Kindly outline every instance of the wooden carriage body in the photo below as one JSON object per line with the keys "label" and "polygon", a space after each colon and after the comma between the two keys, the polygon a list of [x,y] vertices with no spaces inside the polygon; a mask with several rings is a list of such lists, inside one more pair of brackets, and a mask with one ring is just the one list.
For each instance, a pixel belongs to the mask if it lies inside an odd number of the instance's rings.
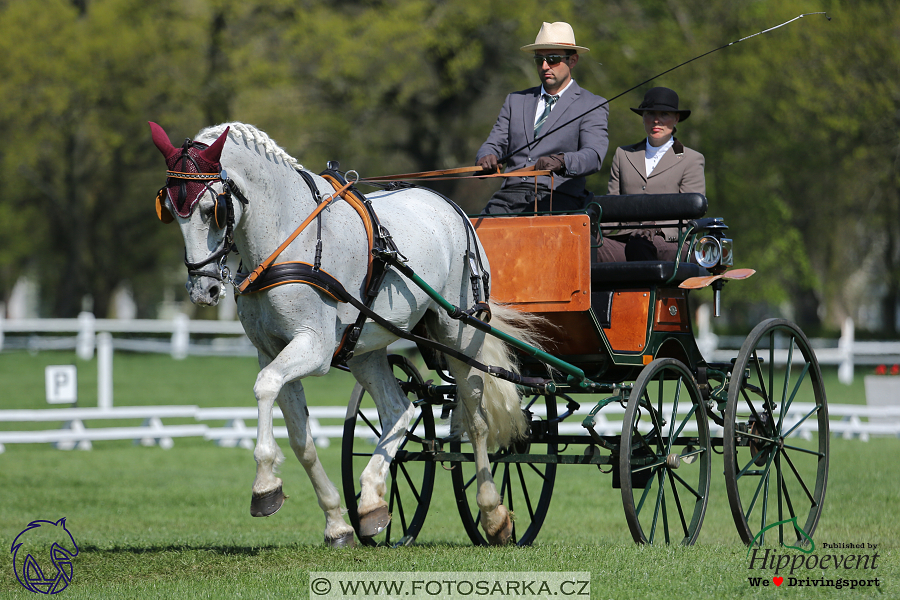
{"label": "wooden carriage body", "polygon": [[641,368],[656,358],[677,358],[689,366],[703,362],[693,335],[687,291],[677,286],[687,278],[708,274],[696,264],[683,262],[676,267],[674,262],[591,263],[591,245],[597,242],[589,214],[582,214],[474,218],[473,222],[491,265],[491,298],[517,309],[540,315],[548,322],[543,334],[548,340],[547,351],[580,368],[593,380],[610,382],[633,379]]}

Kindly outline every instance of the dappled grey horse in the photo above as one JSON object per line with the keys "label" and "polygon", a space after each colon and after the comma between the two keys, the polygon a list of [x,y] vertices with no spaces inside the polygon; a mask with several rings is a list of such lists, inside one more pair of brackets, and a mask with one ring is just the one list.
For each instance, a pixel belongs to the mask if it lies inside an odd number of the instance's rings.
{"label": "dappled grey horse", "polygon": [[[336,198],[334,184],[304,169],[264,133],[247,124],[233,123],[207,128],[179,148],[172,145],[162,128],[151,122],[152,138],[168,163],[167,181],[157,198],[158,217],[165,222],[177,221],[183,235],[191,301],[201,305],[215,306],[230,278],[224,262],[233,245],[250,269],[278,257],[271,269],[258,269],[253,284],[237,294],[238,317],[258,353],[260,370],[253,389],[258,403],[257,470],[252,489],[251,512],[255,517],[273,515],[285,501],[277,468],[284,458],[273,436],[273,405],[277,401],[284,415],[292,449],[309,476],[326,519],[325,542],[333,546],[354,545],[353,529],[343,518],[338,491],[323,470],[311,435],[302,378],[327,374],[354,324],[362,326],[346,366],[376,403],[383,428],[376,450],[360,477],[360,537],[376,536],[389,522],[385,480],[391,461],[415,411],[388,364],[386,346],[422,322],[429,338],[462,353],[447,357],[449,370],[458,385],[459,406],[454,409],[453,424],[463,427],[474,448],[481,524],[491,543],[506,544],[512,532],[510,517],[492,480],[488,449],[505,446],[525,434],[527,427],[515,385],[476,370],[460,356],[513,370],[511,351],[499,340],[450,317],[435,300],[391,267],[375,280],[377,295],[370,307],[388,323],[358,320],[361,311],[334,292],[338,287],[362,299],[372,281],[372,237],[389,234],[396,252],[434,291],[466,308],[487,297],[488,263],[468,219],[450,201],[427,189],[405,188],[382,191],[368,195],[378,219],[373,226],[356,200]],[[493,303],[493,326],[519,338],[530,340],[527,318]],[[265,277],[268,271],[280,272],[281,278]]]}

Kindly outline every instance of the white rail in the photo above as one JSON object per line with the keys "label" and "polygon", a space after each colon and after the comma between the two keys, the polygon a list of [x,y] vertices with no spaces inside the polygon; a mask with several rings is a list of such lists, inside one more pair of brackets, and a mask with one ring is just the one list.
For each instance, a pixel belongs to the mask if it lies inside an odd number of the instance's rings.
{"label": "white rail", "polygon": [[[91,442],[102,440],[132,440],[145,446],[158,445],[167,449],[173,446],[173,438],[198,437],[217,442],[219,446],[253,448],[256,432],[257,410],[252,407],[199,408],[195,406],[147,406],[104,409],[92,408],[59,408],[28,410],[0,410],[0,423],[63,423],[54,429],[11,431],[0,431],[0,452],[5,451],[4,444],[50,443],[61,449],[91,449]],[[900,406],[828,405],[830,432],[848,439],[854,437],[867,441],[871,435],[900,436]],[[342,438],[346,407],[309,407],[310,428],[317,445],[324,447]],[[620,435],[622,427],[621,417],[624,412],[618,405],[609,405],[594,418],[594,430],[601,435]],[[587,434],[581,424],[587,413],[573,415],[559,426],[561,434]],[[87,427],[86,423],[92,421],[118,421],[122,420],[143,420],[140,426],[107,426]],[[797,428],[795,435],[807,436],[817,430],[817,423],[810,421]],[[357,423],[354,436],[374,440],[373,431]],[[799,403],[793,406],[799,416],[812,411],[812,405]],[[286,426],[275,426],[274,431],[276,438],[288,438]],[[163,424],[163,419],[192,419],[193,423]],[[441,424],[437,427],[439,436],[449,435],[448,426]],[[377,415],[372,411],[365,414],[371,422],[377,423]],[[721,428],[711,427],[712,436],[722,436]],[[276,408],[273,415],[276,420],[284,420],[281,411]],[[535,407],[535,414],[545,416],[544,407]],[[664,406],[664,415],[668,418],[672,408]],[[214,421],[225,421],[224,425],[210,425]],[[566,409],[560,404],[558,414]]]}

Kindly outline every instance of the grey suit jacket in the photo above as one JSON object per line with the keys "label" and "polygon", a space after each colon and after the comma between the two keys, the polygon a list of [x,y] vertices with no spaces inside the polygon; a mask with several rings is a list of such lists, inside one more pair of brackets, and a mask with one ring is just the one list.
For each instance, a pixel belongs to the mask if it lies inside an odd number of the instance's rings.
{"label": "grey suit jacket", "polygon": [[[612,164],[608,189],[608,195],[691,193],[705,194],[704,155],[684,146],[677,139],[673,145],[663,156],[649,177],[646,175],[645,160],[646,139],[635,144],[617,148]],[[662,229],[668,241],[677,241],[677,232],[672,229]],[[622,230],[612,235],[624,235],[635,230]]]}
{"label": "grey suit jacket", "polygon": [[[549,134],[535,145],[521,150],[508,159],[506,170],[511,171],[534,165],[538,158],[563,152],[566,170],[563,175],[553,175],[553,188],[574,196],[581,196],[585,189],[585,177],[599,170],[608,148],[608,107],[605,99],[585,90],[574,81],[554,106],[540,134]],[[508,95],[490,135],[477,152],[476,161],[489,154],[494,154],[499,158],[534,141],[534,120],[542,88],[540,86]],[[516,178],[504,179],[504,186],[524,182],[533,182],[533,178]],[[537,181],[551,187],[550,176],[541,176]],[[581,117],[555,131],[558,126],[580,116]]]}

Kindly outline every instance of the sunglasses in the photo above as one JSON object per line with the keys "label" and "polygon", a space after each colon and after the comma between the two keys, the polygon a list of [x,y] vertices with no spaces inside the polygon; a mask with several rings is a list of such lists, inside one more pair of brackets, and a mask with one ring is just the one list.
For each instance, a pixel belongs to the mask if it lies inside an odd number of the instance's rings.
{"label": "sunglasses", "polygon": [[546,61],[549,66],[554,66],[558,64],[563,61],[567,61],[570,57],[569,56],[553,55],[534,55],[533,59],[535,63],[538,67],[542,66],[543,62]]}

